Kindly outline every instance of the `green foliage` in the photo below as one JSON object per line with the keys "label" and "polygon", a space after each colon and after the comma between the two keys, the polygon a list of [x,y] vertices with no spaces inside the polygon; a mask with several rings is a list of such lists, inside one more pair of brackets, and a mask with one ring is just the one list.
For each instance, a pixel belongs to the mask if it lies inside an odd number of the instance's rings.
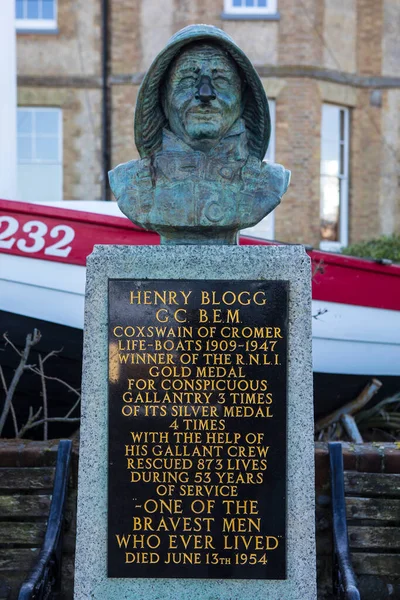
{"label": "green foliage", "polygon": [[382,259],[388,259],[394,261],[392,262],[400,263],[400,235],[392,235],[390,236],[382,236],[376,239],[365,242],[350,245],[347,247],[342,249],[342,253],[346,255],[368,258],[377,260]]}

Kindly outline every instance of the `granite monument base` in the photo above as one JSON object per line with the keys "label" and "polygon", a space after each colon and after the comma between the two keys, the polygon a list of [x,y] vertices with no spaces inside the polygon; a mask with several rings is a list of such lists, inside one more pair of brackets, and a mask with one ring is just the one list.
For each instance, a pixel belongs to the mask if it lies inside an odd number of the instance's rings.
{"label": "granite monument base", "polygon": [[75,600],[159,600],[167,598],[221,600],[316,600],[316,574],[314,523],[314,466],[311,333],[310,261],[302,247],[172,246],[157,247],[97,246],[88,260],[87,277],[75,582]]}

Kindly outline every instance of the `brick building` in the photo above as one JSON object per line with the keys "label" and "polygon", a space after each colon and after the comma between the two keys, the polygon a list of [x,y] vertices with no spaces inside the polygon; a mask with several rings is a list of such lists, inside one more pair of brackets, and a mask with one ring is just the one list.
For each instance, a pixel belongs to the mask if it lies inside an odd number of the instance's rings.
{"label": "brick building", "polygon": [[268,157],[292,170],[292,183],[275,215],[258,230],[279,240],[331,247],[400,231],[400,35],[400,0],[34,0],[16,0],[18,91],[18,165],[19,197],[29,200],[83,200],[104,199],[107,193],[104,178],[106,169],[137,156],[133,136],[133,113],[138,87],[153,58],[175,31],[193,22],[214,24],[228,32],[249,56],[257,68],[271,102],[274,124],[274,134]]}

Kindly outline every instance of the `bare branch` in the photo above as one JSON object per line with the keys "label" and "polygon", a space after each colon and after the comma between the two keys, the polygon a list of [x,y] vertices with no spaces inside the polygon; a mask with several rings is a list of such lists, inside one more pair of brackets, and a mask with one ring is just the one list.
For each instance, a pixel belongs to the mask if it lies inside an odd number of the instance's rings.
{"label": "bare branch", "polygon": [[7,387],[6,382],[4,377],[4,373],[2,368],[0,364],[0,376],[1,382],[5,393],[6,395],[8,390]]}
{"label": "bare branch", "polygon": [[[27,336],[24,350],[21,352],[9,338],[7,333],[3,334],[6,345],[10,345],[20,358],[20,362],[15,372],[9,388],[7,390],[7,385],[3,371],[0,365],[0,380],[6,395],[6,400],[1,417],[0,426],[0,436],[8,413],[11,410],[15,432],[16,439],[22,438],[27,431],[33,428],[43,425],[44,436],[44,440],[48,440],[48,424],[52,422],[78,423],[80,418],[70,416],[78,406],[81,400],[81,396],[80,392],[65,381],[59,378],[46,375],[44,371],[44,363],[50,358],[58,354],[62,350],[53,350],[43,357],[39,353],[39,365],[27,363],[31,347],[40,341],[41,335],[39,331],[35,329],[33,333]],[[41,378],[43,405],[33,415],[33,408],[30,407],[27,421],[18,431],[18,425],[12,400],[16,387],[24,371],[28,370],[37,375]],[[55,417],[49,418],[48,413],[48,397],[46,383],[47,380],[54,381],[64,386],[76,395],[76,400],[74,404],[64,417]],[[39,418],[42,412],[43,410],[43,418]]]}
{"label": "bare branch", "polygon": [[[58,382],[66,387],[80,398],[81,396],[80,392],[76,389],[63,380],[56,377],[48,376],[49,375],[44,375],[45,380],[50,380]],[[29,366],[29,370],[36,374],[40,376],[40,370],[33,366]]]}
{"label": "bare branch", "polygon": [[81,400],[81,399],[80,395],[79,397],[73,406],[68,412],[65,416],[66,418],[70,417],[70,416],[78,406]]}
{"label": "bare branch", "polygon": [[[18,427],[15,410],[12,403],[11,401],[10,410],[12,417],[15,435],[17,438],[18,432]],[[3,370],[0,364],[0,377],[5,394],[7,395],[8,391],[7,385],[5,379]]]}
{"label": "bare branch", "polygon": [[42,357],[39,353],[39,366],[42,388],[43,410],[44,420],[44,424],[43,437],[44,441],[48,441],[48,424],[47,420],[48,416],[48,410],[47,393],[45,376]]}
{"label": "bare branch", "polygon": [[10,345],[20,357],[24,353],[20,351],[11,341],[8,337],[8,333],[6,331],[3,335],[3,339],[4,337],[6,344],[5,342],[6,347],[8,345]]}
{"label": "bare branch", "polygon": [[314,277],[319,273],[323,274],[325,272],[325,268],[324,261],[322,258],[316,265],[316,261],[313,261],[313,265],[312,280],[314,280]]}
{"label": "bare branch", "polygon": [[15,436],[16,438],[18,435],[18,424],[16,416],[16,413],[13,405],[11,402],[10,409],[14,428]]}
{"label": "bare branch", "polygon": [[59,349],[61,350],[54,350],[50,352],[43,358],[42,363],[44,364],[50,357],[58,355],[61,351],[62,353],[63,348]]}
{"label": "bare branch", "polygon": [[28,420],[27,424],[21,429],[19,437],[22,437],[26,431],[35,427],[42,425],[46,423],[55,422],[61,422],[72,423],[81,421],[79,417],[75,418],[57,417],[53,417],[55,418],[42,419],[38,421],[33,421],[35,420],[30,421]]}
{"label": "bare branch", "polygon": [[13,396],[16,388],[25,368],[31,348],[41,340],[41,333],[36,329],[34,329],[33,334],[28,334],[26,338],[25,347],[21,354],[9,340],[6,333],[3,335],[4,339],[14,348],[21,358],[20,362],[16,369],[8,390],[0,419],[0,436],[1,436],[12,402]]}
{"label": "bare branch", "polygon": [[31,405],[29,409],[29,414],[27,423],[23,426],[19,432],[17,437],[20,438],[24,435],[27,430],[33,427],[33,424],[37,418],[38,418],[42,411],[42,407],[39,408],[37,412],[33,415],[33,410]]}

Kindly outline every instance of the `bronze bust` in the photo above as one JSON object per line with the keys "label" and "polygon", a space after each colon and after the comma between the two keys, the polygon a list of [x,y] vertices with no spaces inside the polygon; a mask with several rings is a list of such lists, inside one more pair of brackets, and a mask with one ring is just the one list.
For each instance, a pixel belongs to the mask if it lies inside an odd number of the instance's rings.
{"label": "bronze bust", "polygon": [[290,172],[280,165],[263,162],[270,136],[270,119],[267,99],[259,77],[249,60],[226,33],[216,27],[205,25],[191,25],[175,34],[149,68],[139,91],[135,116],[135,140],[141,158],[118,166],[109,174],[111,187],[121,209],[133,223],[161,234],[161,243],[178,244],[236,244],[238,230],[255,225],[278,205],[289,184]]}

